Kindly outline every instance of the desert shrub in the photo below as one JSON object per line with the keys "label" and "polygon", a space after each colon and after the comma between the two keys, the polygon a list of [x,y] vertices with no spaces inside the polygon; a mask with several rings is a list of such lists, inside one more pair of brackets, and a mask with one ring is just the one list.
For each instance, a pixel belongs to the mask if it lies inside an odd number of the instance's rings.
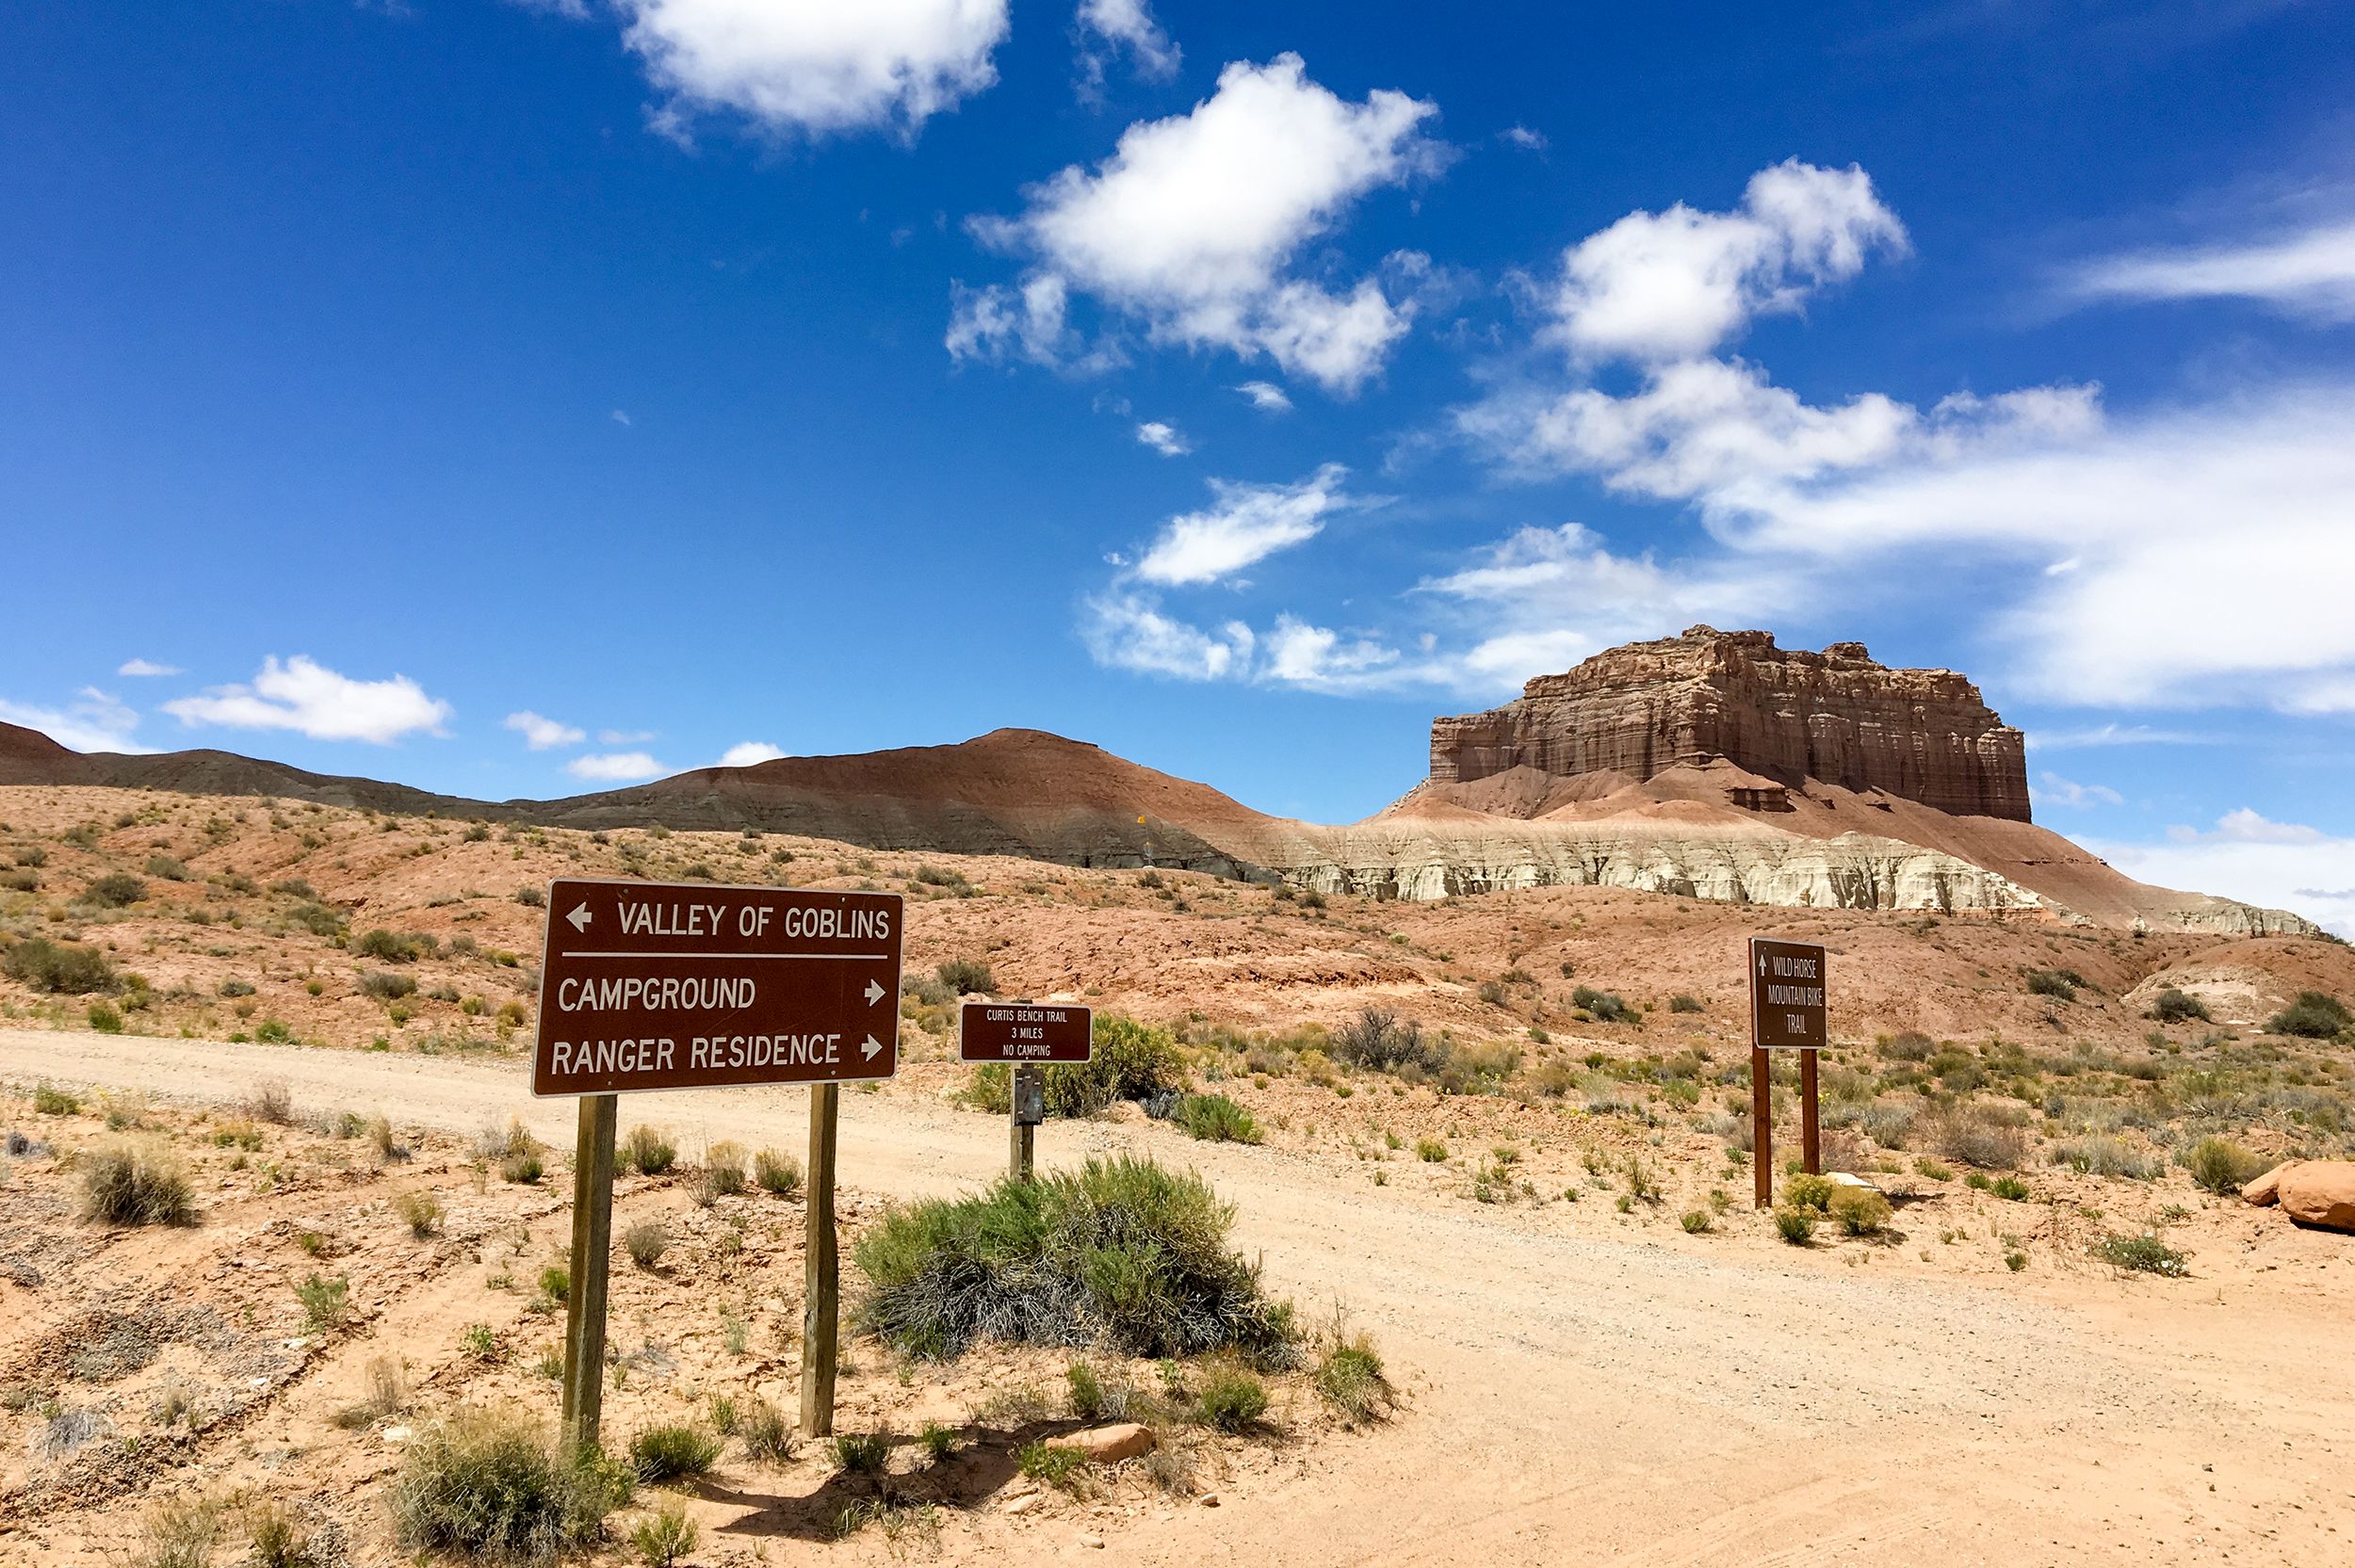
{"label": "desert shrub", "polygon": [[2322,993],[2308,991],[2299,993],[2293,1002],[2267,1021],[2266,1027],[2268,1032],[2315,1039],[2331,1039],[2355,1023],[2355,1016],[2333,996]]}
{"label": "desert shrub", "polygon": [[1364,1422],[1377,1417],[1388,1405],[1390,1392],[1381,1359],[1368,1337],[1360,1335],[1331,1345],[1317,1366],[1313,1380],[1317,1392],[1349,1422]]}
{"label": "desert shrub", "polygon": [[441,1225],[444,1214],[443,1205],[433,1194],[419,1189],[399,1193],[393,1202],[396,1213],[416,1239],[429,1238]]}
{"label": "desert shrub", "polygon": [[1818,1220],[1817,1212],[1811,1208],[1785,1206],[1774,1210],[1774,1219],[1777,1230],[1783,1240],[1794,1245],[1807,1246],[1811,1240]]}
{"label": "desert shrub", "polygon": [[1026,1445],[1017,1452],[1017,1466],[1023,1477],[1051,1485],[1067,1488],[1075,1484],[1086,1463],[1085,1456],[1076,1448],[1051,1446],[1042,1441]]}
{"label": "desert shrub", "polygon": [[918,1441],[930,1463],[937,1465],[950,1457],[956,1447],[957,1436],[955,1431],[937,1422],[928,1421],[919,1432]]}
{"label": "desert shrub", "polygon": [[78,1113],[82,1107],[82,1101],[75,1094],[44,1082],[36,1085],[33,1094],[33,1107],[37,1113],[50,1115],[70,1115]]}
{"label": "desert shrub", "polygon": [[0,890],[21,893],[37,892],[41,884],[41,879],[35,870],[24,866],[0,870]]}
{"label": "desert shrub", "polygon": [[107,1003],[92,1003],[86,1011],[86,1021],[93,1031],[110,1034],[120,1034],[124,1026],[122,1013]]}
{"label": "desert shrub", "polygon": [[2148,1016],[2162,1023],[2177,1023],[2192,1020],[2213,1022],[2211,1012],[2201,1000],[2175,987],[2167,987],[2156,993]]}
{"label": "desert shrub", "polygon": [[1120,1100],[1141,1100],[1180,1087],[1182,1068],[1176,1042],[1168,1031],[1124,1018],[1098,1014],[1093,1026],[1093,1059],[1088,1062],[1049,1065],[1044,1084],[1045,1109],[1053,1117],[1088,1116]]}
{"label": "desert shrub", "polygon": [[1698,999],[1687,994],[1679,993],[1671,998],[1670,1010],[1674,1013],[1699,1013],[1705,1010],[1703,1003]]}
{"label": "desert shrub", "polygon": [[1890,1038],[1879,1046],[1884,1055],[1898,1060],[1918,1062],[1926,1060],[1935,1051],[1935,1043],[1927,1035],[1917,1030],[1905,1030]]}
{"label": "desert shrub", "polygon": [[529,1185],[539,1183],[544,1173],[544,1161],[536,1148],[527,1147],[512,1151],[501,1159],[499,1168],[502,1179],[512,1184]]}
{"label": "desert shrub", "polygon": [[2198,1141],[2182,1157],[2195,1183],[2208,1191],[2221,1195],[2234,1192],[2267,1168],[2265,1160],[2235,1142],[2212,1135]]}
{"label": "desert shrub", "polygon": [[2024,988],[2031,994],[2048,996],[2065,1002],[2073,1002],[2082,980],[2071,972],[2063,970],[2028,969],[2023,976]]}
{"label": "desert shrub", "polygon": [[1836,1186],[1825,1176],[1799,1172],[1787,1178],[1784,1188],[1784,1201],[1790,1206],[1813,1210],[1819,1214],[1827,1212]]}
{"label": "desert shrub", "polygon": [[1502,1007],[1508,1004],[1508,991],[1502,980],[1488,980],[1481,983],[1477,989],[1477,994],[1483,1002],[1491,1006]]}
{"label": "desert shrub", "polygon": [[799,1191],[803,1177],[802,1166],[793,1156],[777,1150],[764,1148],[754,1156],[754,1172],[756,1183],[764,1190],[777,1197],[789,1198]]}
{"label": "desert shrub", "polygon": [[344,1277],[327,1278],[314,1272],[294,1286],[294,1292],[304,1312],[306,1326],[314,1332],[329,1332],[341,1324],[348,1311],[349,1283]]}
{"label": "desert shrub", "polygon": [[527,908],[544,908],[545,903],[545,895],[544,890],[535,886],[527,886],[517,890],[512,896],[513,902]]}
{"label": "desert shrub", "polygon": [[369,929],[351,942],[349,950],[360,957],[398,963],[414,962],[419,955],[421,945],[415,937],[400,935],[380,928]]}
{"label": "desert shrub", "polygon": [[970,958],[957,958],[942,962],[936,967],[936,975],[941,984],[959,995],[974,994],[994,994],[996,989],[994,977],[987,962]]}
{"label": "desert shrub", "polygon": [[1596,1021],[1609,1023],[1627,1021],[1634,1015],[1634,1010],[1616,994],[1604,992],[1581,984],[1573,990],[1573,1006],[1587,1012]]}
{"label": "desert shrub", "polygon": [[36,991],[64,995],[115,991],[118,981],[111,962],[96,948],[77,944],[54,942],[45,937],[34,937],[10,945],[0,959],[0,966],[10,978]]}
{"label": "desert shrub", "polygon": [[755,1397],[744,1407],[740,1418],[740,1438],[747,1454],[755,1459],[773,1463],[784,1463],[793,1457],[796,1436],[793,1422],[784,1410],[768,1400]]}
{"label": "desert shrub", "polygon": [[1171,1120],[1197,1140],[1228,1141],[1255,1144],[1261,1142],[1262,1132],[1250,1112],[1226,1094],[1189,1094],[1180,1099]]}
{"label": "desert shrub", "polygon": [[830,1445],[830,1453],[838,1472],[854,1475],[880,1475],[885,1469],[888,1461],[889,1442],[887,1434],[881,1432],[867,1433],[847,1433],[836,1436]]}
{"label": "desert shrub", "polygon": [[317,899],[318,896],[315,887],[304,879],[297,877],[286,879],[271,883],[268,891],[278,895],[306,900]]}
{"label": "desert shrub", "polygon": [[1217,1371],[1206,1382],[1197,1400],[1198,1419],[1226,1432],[1242,1431],[1259,1419],[1268,1408],[1269,1397],[1263,1382],[1247,1371],[1237,1368]]}
{"label": "desert shrub", "polygon": [[160,853],[149,856],[144,865],[146,876],[175,882],[185,882],[191,880],[191,875],[187,865],[175,857]]}
{"label": "desert shrub", "polygon": [[2052,1162],[2088,1175],[2152,1180],[2159,1173],[2159,1162],[2142,1154],[2120,1139],[2097,1134],[2055,1145],[2051,1153]]}
{"label": "desert shrub", "polygon": [[700,1542],[700,1530],[676,1501],[665,1501],[652,1517],[640,1522],[630,1530],[630,1544],[644,1568],[673,1568],[695,1551]]}
{"label": "desert shrub", "polygon": [[723,1140],[707,1146],[699,1172],[699,1188],[706,1197],[739,1196],[749,1189],[750,1183],[747,1169],[749,1155],[742,1145],[732,1140]]}
{"label": "desert shrub", "polygon": [[1988,1184],[1987,1190],[1999,1199],[2010,1202],[2025,1202],[2031,1197],[2032,1191],[2028,1185],[2017,1175],[2006,1174],[1997,1177]]}
{"label": "desert shrub", "polygon": [[624,1233],[625,1248],[634,1264],[642,1269],[654,1269],[670,1245],[668,1230],[661,1220],[653,1218],[637,1221],[626,1227]]}
{"label": "desert shrub", "polygon": [[366,971],[360,976],[358,986],[363,994],[373,998],[389,1001],[408,997],[418,990],[416,981],[409,976],[388,971]]}
{"label": "desert shrub", "polygon": [[345,929],[345,916],[339,912],[317,902],[305,902],[289,911],[286,917],[289,922],[318,937],[333,938]]}
{"label": "desert shrub", "polygon": [[138,1554],[133,1560],[138,1568],[209,1568],[225,1529],[219,1503],[201,1497],[169,1499],[150,1506],[140,1519]]}
{"label": "desert shrub", "polygon": [[916,1356],[956,1356],[977,1336],[1048,1345],[1103,1344],[1133,1356],[1183,1356],[1236,1346],[1269,1366],[1290,1362],[1292,1334],[1290,1309],[1263,1296],[1256,1269],[1226,1246],[1233,1213],[1200,1177],[1125,1156],[1027,1183],[1001,1181],[976,1197],[926,1202],[897,1209],[857,1239],[853,1257],[872,1286],[863,1310],[868,1325],[893,1347]]}
{"label": "desert shrub", "polygon": [[1370,1071],[1393,1072],[1408,1067],[1425,1073],[1437,1070],[1444,1059],[1445,1050],[1438,1043],[1425,1041],[1419,1022],[1375,1008],[1368,1008],[1339,1026],[1330,1037],[1330,1055],[1337,1060]]}
{"label": "desert shrub", "polygon": [[1449,1152],[1444,1142],[1439,1140],[1426,1137],[1417,1140],[1414,1149],[1419,1160],[1425,1163],[1442,1163],[1448,1159]]}
{"label": "desert shrub", "polygon": [[223,980],[217,988],[217,994],[224,998],[233,999],[254,995],[257,988],[252,982],[233,978]]}
{"label": "desert shrub", "polygon": [[633,1487],[628,1470],[593,1452],[576,1460],[559,1453],[533,1421],[517,1412],[471,1407],[428,1428],[411,1444],[388,1495],[398,1539],[409,1548],[502,1563],[546,1565],[602,1540],[605,1516],[626,1501]]}
{"label": "desert shrub", "polygon": [[147,896],[147,886],[139,878],[124,873],[111,873],[96,879],[86,887],[85,897],[89,902],[106,908],[122,908],[139,901]]}
{"label": "desert shrub", "polygon": [[196,1217],[189,1182],[177,1162],[163,1149],[119,1144],[91,1153],[83,1160],[80,1178],[82,1216],[89,1220],[122,1226],[192,1224]]}
{"label": "desert shrub", "polygon": [[1941,1155],[1987,1169],[2016,1170],[2026,1153],[2027,1140],[2023,1130],[1991,1108],[1974,1104],[1958,1104],[1941,1108],[1921,1119],[1929,1142]]}
{"label": "desert shrub", "polygon": [[325,1568],[325,1560],[310,1532],[291,1511],[272,1500],[264,1500],[245,1511],[244,1524],[252,1548],[252,1560],[255,1568]]}
{"label": "desert shrub", "polygon": [[1885,1229],[1892,1215],[1892,1205],[1881,1193],[1865,1188],[1843,1187],[1832,1193],[1827,1211],[1845,1234],[1854,1237],[1876,1236]]}
{"label": "desert shrub", "polygon": [[1713,1227],[1713,1218],[1707,1209],[1691,1209],[1683,1212],[1680,1217],[1680,1224],[1689,1234],[1704,1234]]}
{"label": "desert shrub", "polygon": [[1452,1095],[1501,1094],[1519,1066],[1521,1056],[1517,1047],[1502,1043],[1459,1045],[1447,1050],[1433,1081],[1441,1093]]}
{"label": "desert shrub", "polygon": [[2090,1247],[2090,1254],[2117,1270],[2151,1273],[2177,1279],[2187,1275],[2187,1254],[2166,1244],[2157,1235],[2147,1233],[2139,1236],[2105,1235]]}
{"label": "desert shrub", "polygon": [[621,1152],[623,1162],[642,1174],[652,1176],[667,1172],[675,1163],[677,1152],[675,1144],[667,1131],[642,1124],[633,1127],[622,1146]]}
{"label": "desert shrub", "polygon": [[720,1455],[723,1443],[720,1437],[692,1423],[671,1423],[649,1427],[633,1435],[629,1446],[630,1466],[639,1481],[654,1484],[684,1477],[698,1477],[707,1473]]}

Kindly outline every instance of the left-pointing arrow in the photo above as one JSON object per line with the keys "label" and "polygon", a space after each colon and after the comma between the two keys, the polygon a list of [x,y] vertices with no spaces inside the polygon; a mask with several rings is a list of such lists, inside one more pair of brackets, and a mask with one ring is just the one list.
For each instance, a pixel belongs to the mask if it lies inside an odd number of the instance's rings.
{"label": "left-pointing arrow", "polygon": [[584,903],[577,906],[564,917],[578,931],[584,931],[593,919],[589,907]]}
{"label": "left-pointing arrow", "polygon": [[863,1050],[865,1059],[871,1061],[883,1049],[881,1043],[870,1034],[864,1040]]}

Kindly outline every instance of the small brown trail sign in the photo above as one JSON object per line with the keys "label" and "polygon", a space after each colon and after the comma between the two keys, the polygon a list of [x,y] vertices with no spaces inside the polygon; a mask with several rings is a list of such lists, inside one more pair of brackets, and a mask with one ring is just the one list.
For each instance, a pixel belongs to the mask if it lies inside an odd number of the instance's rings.
{"label": "small brown trail sign", "polygon": [[960,1055],[967,1062],[1011,1064],[1009,1176],[1024,1183],[1032,1177],[1036,1129],[1044,1115],[1044,1083],[1046,1063],[1083,1063],[1093,1059],[1092,1010],[1085,1006],[1016,1002],[967,1002],[960,1012]]}
{"label": "small brown trail sign", "polygon": [[839,1083],[889,1078],[896,1070],[904,899],[892,894],[560,879],[549,884],[532,1087],[538,1096],[581,1096],[562,1410],[565,1440],[578,1449],[595,1446],[600,1423],[618,1093],[785,1083],[812,1085],[806,1204],[808,1275],[803,1342],[802,1424],[808,1436],[831,1431],[839,1288],[833,1206]]}
{"label": "small brown trail sign", "polygon": [[1752,1050],[1754,1202],[1759,1208],[1770,1206],[1772,1191],[1771,1049],[1800,1049],[1803,1169],[1810,1173],[1821,1173],[1818,1054],[1827,1043],[1826,950],[1824,946],[1753,937],[1747,946],[1752,1021]]}
{"label": "small brown trail sign", "polygon": [[1024,1003],[967,1002],[961,1010],[960,1032],[961,1059],[970,1062],[1083,1062],[1092,1059],[1092,1010],[1083,1006]]}

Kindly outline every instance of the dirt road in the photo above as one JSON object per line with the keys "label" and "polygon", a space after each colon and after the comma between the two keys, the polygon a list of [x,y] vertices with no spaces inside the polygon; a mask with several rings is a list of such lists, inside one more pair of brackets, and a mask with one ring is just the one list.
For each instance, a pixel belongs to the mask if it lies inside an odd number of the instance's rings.
{"label": "dirt road", "polygon": [[[2346,1354],[2355,1271],[2342,1263],[2319,1301],[2313,1285],[2114,1280],[2103,1272],[2024,1274],[1988,1285],[1909,1270],[1906,1258],[1937,1245],[1937,1219],[1907,1216],[1908,1239],[1891,1255],[1773,1249],[1649,1225],[1604,1236],[1565,1234],[1548,1214],[1371,1187],[1361,1166],[1184,1140],[1164,1126],[1052,1124],[1040,1141],[1048,1164],[1126,1146],[1201,1168],[1239,1210],[1238,1239],[1310,1312],[1338,1301],[1378,1339],[1409,1392],[1408,1411],[1389,1427],[1325,1445],[1279,1483],[1214,1511],[1189,1508],[1113,1529],[1107,1558],[1149,1563],[2355,1563],[2355,1359]],[[397,1119],[464,1132],[513,1111],[551,1142],[569,1143],[572,1103],[530,1101],[517,1063],[0,1029],[0,1078],[142,1088],[162,1099],[233,1100],[266,1076],[286,1079],[300,1106],[387,1110]],[[852,1093],[844,1097],[841,1168],[846,1187],[893,1197],[945,1191],[988,1176],[1004,1156],[999,1121],[897,1094]],[[745,1091],[638,1099],[625,1112],[695,1135],[792,1146],[804,1123],[800,1092]],[[1088,1558],[1079,1537],[1042,1530],[1037,1544],[1051,1557]]]}

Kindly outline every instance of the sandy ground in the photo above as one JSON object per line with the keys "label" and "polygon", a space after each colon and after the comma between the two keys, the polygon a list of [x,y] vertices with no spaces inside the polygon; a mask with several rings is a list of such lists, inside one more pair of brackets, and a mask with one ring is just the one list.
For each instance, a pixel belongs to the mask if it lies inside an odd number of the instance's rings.
{"label": "sandy ground", "polygon": [[[1898,1248],[1793,1250],[1768,1244],[1740,1210],[1718,1235],[1567,1233],[1540,1210],[1476,1205],[1410,1187],[1372,1188],[1349,1162],[1291,1150],[1188,1143],[1163,1125],[1053,1123],[1040,1141],[1048,1164],[1129,1145],[1201,1169],[1238,1208],[1237,1239],[1305,1309],[1338,1301],[1378,1338],[1405,1393],[1405,1409],[1387,1426],[1319,1442],[1312,1462],[1276,1469],[1215,1510],[1182,1508],[1092,1524],[1115,1558],[1149,1563],[2355,1563],[2355,1366],[2346,1353],[2355,1249],[2328,1249],[2297,1269],[2228,1259],[2184,1282],[2039,1270],[1981,1282],[1907,1268],[1941,1217],[1908,1208]],[[569,1146],[573,1105],[529,1099],[517,1062],[0,1029],[0,1078],[144,1089],[161,1101],[234,1101],[260,1078],[284,1078],[300,1105],[388,1109],[398,1121],[465,1133],[513,1111],[553,1144]],[[907,1094],[844,1096],[841,1178],[856,1193],[915,1197],[987,1179],[1004,1159],[1002,1122]],[[663,1121],[687,1135],[798,1147],[806,1100],[798,1091],[739,1091],[631,1100],[623,1121]],[[1088,1560],[1078,1523],[1043,1519],[1027,1531],[952,1536],[949,1552]]]}

